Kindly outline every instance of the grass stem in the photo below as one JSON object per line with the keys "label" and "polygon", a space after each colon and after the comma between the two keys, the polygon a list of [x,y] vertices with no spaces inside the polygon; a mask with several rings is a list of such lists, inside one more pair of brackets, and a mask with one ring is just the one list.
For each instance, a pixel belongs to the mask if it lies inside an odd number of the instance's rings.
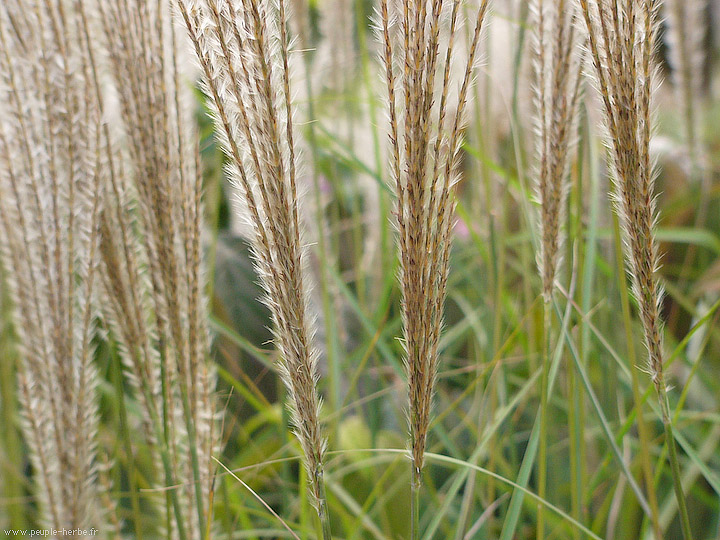
{"label": "grass stem", "polygon": [[331,540],[332,538],[330,518],[323,472],[320,472],[318,481],[317,512],[321,524],[323,540]]}
{"label": "grass stem", "polygon": [[113,379],[118,406],[118,424],[119,430],[122,436],[123,449],[125,453],[127,462],[127,473],[133,517],[135,535],[138,540],[142,540],[142,530],[140,520],[140,510],[137,481],[130,431],[128,427],[126,404],[124,396],[122,368],[121,360],[115,355],[113,363]]}
{"label": "grass stem", "polygon": [[682,532],[684,540],[691,540],[693,539],[687,507],[682,485],[682,476],[679,464],[676,445],[673,433],[672,423],[669,412],[670,410],[669,400],[666,391],[661,391],[658,396],[662,413],[662,419],[665,431],[669,459],[672,473],[675,495],[677,500]]}
{"label": "grass stem", "polygon": [[419,527],[420,497],[422,480],[421,477],[421,472],[414,462],[411,462],[412,471],[411,490],[411,531],[410,540],[417,540],[420,538]]}
{"label": "grass stem", "polygon": [[[546,301],[543,307],[544,316],[543,321],[543,340],[542,344],[543,352],[543,362],[541,380],[540,431],[538,483],[538,496],[544,500],[546,496],[547,480],[547,420],[548,398],[547,391],[549,375],[550,357],[550,344],[551,308],[550,303]],[[537,516],[537,526],[536,539],[543,540],[545,535],[545,523],[544,508],[543,504],[538,503]]]}

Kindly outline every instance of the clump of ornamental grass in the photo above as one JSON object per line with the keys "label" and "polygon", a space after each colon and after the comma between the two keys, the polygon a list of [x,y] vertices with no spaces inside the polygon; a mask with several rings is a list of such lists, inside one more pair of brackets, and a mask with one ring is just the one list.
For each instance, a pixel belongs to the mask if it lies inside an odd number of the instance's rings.
{"label": "clump of ornamental grass", "polygon": [[287,14],[285,0],[276,3],[265,0],[176,0],[203,74],[203,86],[218,128],[217,132],[229,162],[227,171],[248,210],[252,233],[252,247],[274,325],[275,341],[280,353],[280,372],[287,388],[293,424],[304,454],[312,498],[322,525],[324,538],[329,538],[331,533],[325,493],[323,466],[326,445],[319,419],[320,400],[317,389],[317,351],[313,343],[314,323],[308,307],[297,183],[297,163],[290,88],[289,47],[286,28]]}
{"label": "clump of ornamental grass", "polygon": [[[575,27],[575,6],[571,0],[536,0],[531,4],[534,20],[533,45],[535,76],[536,166],[535,174],[537,199],[540,205],[540,248],[538,256],[538,266],[541,278],[544,303],[544,359],[541,387],[541,425],[539,462],[539,496],[544,499],[546,486],[547,416],[547,392],[550,349],[551,304],[560,263],[565,234],[562,226],[569,187],[569,170],[575,139],[574,134],[581,77],[577,33]],[[544,537],[544,506],[538,504],[538,537]]]}
{"label": "clump of ornamental grass", "polygon": [[146,433],[158,459],[163,486],[183,486],[166,492],[166,521],[172,529],[166,533],[182,538],[206,537],[212,520],[210,504],[215,464],[212,459],[218,443],[214,398],[215,375],[208,362],[209,342],[203,268],[201,263],[202,181],[197,133],[194,125],[191,90],[181,53],[185,32],[177,33],[169,1],[120,0],[98,3],[97,40],[105,45],[105,60],[119,107],[119,121],[113,123],[112,139],[122,142],[127,151],[115,150],[108,159],[112,173],[108,182],[106,203],[101,216],[101,252],[108,315],[128,374],[144,410]]}
{"label": "clump of ornamental grass", "polygon": [[104,520],[99,502],[97,437],[99,420],[96,391],[98,376],[92,362],[96,315],[94,307],[97,279],[98,229],[102,186],[106,172],[102,157],[104,145],[101,114],[89,65],[90,43],[83,23],[84,9],[82,2],[9,0],[0,4],[0,230],[0,244],[8,273],[21,354],[18,370],[19,400],[23,416],[23,427],[36,482],[42,527],[57,529],[100,529]]}
{"label": "clump of ornamental grass", "polygon": [[[381,37],[384,46],[382,57],[385,64],[390,125],[391,169],[397,200],[396,210],[400,252],[400,275],[405,362],[408,377],[410,450],[412,464],[411,537],[418,538],[419,509],[418,503],[434,387],[439,363],[439,343],[449,267],[454,205],[453,188],[457,181],[465,108],[474,70],[481,31],[488,7],[488,0],[483,0],[478,7],[466,57],[462,58],[464,74],[457,90],[456,109],[448,116],[448,98],[456,83],[450,76],[457,36],[463,12],[460,1],[392,2],[381,0],[379,16]],[[446,35],[440,30],[447,21]]]}
{"label": "clump of ornamental grass", "polygon": [[632,289],[638,304],[648,355],[647,369],[658,397],[664,427],[683,534],[686,540],[692,538],[690,524],[682,487],[664,372],[663,325],[660,309],[662,290],[657,274],[659,256],[654,232],[656,217],[654,192],[654,169],[649,150],[652,127],[651,101],[656,69],[653,57],[658,26],[657,18],[658,0],[624,0],[578,0],[586,26],[596,82],[603,103],[614,188],[615,208],[620,218],[624,239],[627,269],[632,281]]}

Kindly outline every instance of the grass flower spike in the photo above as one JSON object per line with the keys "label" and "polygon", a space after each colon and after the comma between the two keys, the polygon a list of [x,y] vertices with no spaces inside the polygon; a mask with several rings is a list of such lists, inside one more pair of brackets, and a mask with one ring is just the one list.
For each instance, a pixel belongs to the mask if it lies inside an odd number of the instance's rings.
{"label": "grass flower spike", "polygon": [[209,503],[216,463],[211,459],[218,446],[216,409],[214,401],[215,373],[209,361],[210,341],[201,257],[202,187],[198,134],[194,122],[190,78],[183,66],[182,53],[187,45],[184,32],[177,30],[170,1],[122,0],[98,3],[97,40],[105,45],[105,58],[118,99],[119,120],[110,127],[115,146],[108,160],[112,167],[101,224],[102,234],[101,249],[108,318],[111,322],[130,379],[143,406],[149,436],[164,485],[177,485],[187,478],[182,490],[171,490],[166,499],[167,521],[180,538],[204,537],[208,532]]}
{"label": "grass flower spike", "polygon": [[323,474],[325,443],[319,420],[320,400],[317,389],[317,351],[313,343],[314,328],[308,305],[297,184],[297,166],[292,113],[285,0],[276,4],[267,0],[178,0],[177,3],[203,72],[203,86],[209,100],[222,145],[229,159],[228,173],[247,206],[254,235],[252,243],[257,266],[266,294],[265,300],[272,314],[276,344],[280,353],[280,371],[287,388],[295,432],[301,444],[309,477],[311,494],[321,521],[325,538],[331,537]]}
{"label": "grass flower spike", "polygon": [[[400,249],[400,272],[405,360],[408,378],[410,445],[412,464],[412,539],[418,536],[418,501],[434,387],[439,361],[439,342],[449,266],[454,204],[452,189],[457,180],[460,147],[466,102],[473,75],[481,32],[489,1],[483,0],[477,10],[462,80],[457,91],[457,108],[449,112],[448,98],[456,83],[450,76],[458,30],[462,18],[460,1],[405,1],[388,4],[388,0],[381,0],[380,20],[390,116],[391,168],[397,199],[397,225]],[[444,16],[449,16],[448,34],[441,37]],[[396,23],[400,25],[398,37],[394,36]],[[395,73],[397,65],[402,66],[399,78]],[[399,22],[390,16],[398,12]]]}
{"label": "grass flower spike", "polygon": [[102,523],[99,498],[97,435],[99,419],[95,390],[99,380],[93,363],[99,214],[104,175],[102,121],[87,60],[90,44],[83,22],[83,2],[10,0],[0,5],[0,226],[2,231],[0,245],[12,277],[10,281],[22,356],[18,371],[19,398],[24,419],[24,429],[36,480],[42,526],[57,529],[99,529]]}
{"label": "grass flower spike", "polygon": [[668,445],[675,488],[685,540],[691,540],[690,524],[680,478],[665,379],[662,320],[660,312],[662,289],[657,276],[659,256],[654,232],[656,217],[653,187],[654,173],[650,153],[650,143],[652,128],[651,100],[654,89],[655,67],[653,57],[658,26],[657,18],[658,0],[639,1],[635,0],[579,0],[588,35],[588,39],[598,88],[604,107],[611,163],[615,185],[614,196],[624,235],[627,268],[633,284],[633,292],[638,304],[648,355],[648,371],[657,394]]}
{"label": "grass flower spike", "polygon": [[[561,258],[561,251],[564,241],[563,223],[569,185],[568,180],[571,156],[574,146],[574,133],[581,76],[577,35],[575,28],[575,5],[569,0],[546,1],[536,0],[532,5],[534,17],[534,40],[537,160],[536,167],[536,190],[540,208],[539,226],[541,239],[538,260],[544,303],[544,356],[541,388],[541,439],[539,457],[539,496],[546,497],[547,417],[548,409],[547,392],[550,355],[551,303]],[[544,538],[544,508],[538,504],[538,538]]]}
{"label": "grass flower spike", "polygon": [[578,57],[578,42],[575,27],[575,7],[571,0],[535,0],[532,6],[535,17],[534,43],[537,159],[536,182],[537,197],[540,204],[541,249],[538,259],[545,302],[550,302],[555,285],[564,237],[562,224],[569,186],[568,180],[570,163],[575,139],[574,134],[580,85],[580,63]]}

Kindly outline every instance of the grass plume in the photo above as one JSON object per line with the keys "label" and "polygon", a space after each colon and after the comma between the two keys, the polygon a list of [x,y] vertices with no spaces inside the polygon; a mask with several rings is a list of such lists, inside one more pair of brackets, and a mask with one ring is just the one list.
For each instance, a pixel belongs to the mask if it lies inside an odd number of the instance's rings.
{"label": "grass plume", "polygon": [[570,0],[553,2],[535,0],[532,6],[534,17],[535,103],[537,149],[536,154],[536,189],[540,210],[541,243],[538,263],[541,276],[544,299],[549,303],[553,293],[564,241],[562,225],[569,187],[569,170],[575,139],[574,135],[580,86],[580,67],[574,5]]}
{"label": "grass plume", "polygon": [[[397,200],[397,223],[400,251],[400,274],[405,361],[408,379],[410,446],[412,465],[412,538],[418,538],[418,501],[433,395],[439,360],[439,343],[449,267],[454,205],[452,190],[457,178],[465,108],[474,70],[479,40],[489,1],[483,0],[477,10],[474,28],[457,97],[457,109],[447,117],[449,92],[456,81],[451,80],[451,66],[461,14],[459,1],[398,2],[389,7],[387,0],[382,0],[380,7],[380,27],[386,76],[390,123],[391,169]],[[443,11],[450,9],[448,35],[441,38]],[[396,64],[402,65],[400,77],[395,76]],[[395,24],[399,24],[399,37],[394,41]],[[440,95],[436,105],[435,91],[439,85]],[[398,12],[399,22],[390,16]]]}
{"label": "grass plume", "polygon": [[323,474],[325,443],[319,419],[320,399],[317,389],[317,351],[313,343],[314,325],[308,306],[297,185],[297,161],[292,114],[285,0],[276,4],[263,0],[224,1],[220,0],[178,0],[177,4],[196,52],[203,74],[203,83],[218,129],[218,135],[229,160],[228,173],[249,211],[253,236],[252,243],[257,269],[266,292],[265,301],[270,310],[274,324],[275,341],[280,353],[280,372],[287,388],[293,424],[304,455],[312,497],[323,528],[323,537],[330,538],[330,529]]}
{"label": "grass plume", "polygon": [[[574,142],[574,134],[581,77],[577,34],[575,26],[575,6],[571,1],[559,0],[552,2],[537,0],[531,6],[534,17],[535,107],[537,148],[536,153],[536,193],[540,206],[540,250],[538,256],[538,265],[541,278],[544,303],[544,355],[541,385],[541,425],[539,461],[539,495],[544,498],[546,494],[547,446],[547,391],[550,356],[551,306],[565,236],[563,224],[569,189],[569,172]],[[544,507],[538,505],[538,538],[544,538]]]}
{"label": "grass plume", "polygon": [[647,369],[657,394],[670,455],[675,491],[680,513],[683,536],[688,540],[692,537],[679,471],[664,372],[663,325],[660,309],[662,290],[657,274],[659,255],[654,231],[656,219],[654,191],[654,172],[650,154],[650,141],[652,129],[651,99],[654,88],[655,64],[653,60],[658,23],[657,19],[658,1],[579,0],[587,31],[597,85],[604,107],[612,171],[615,184],[614,197],[624,236],[627,269],[632,281],[633,292],[638,304],[648,355]]}
{"label": "grass plume", "polygon": [[201,258],[202,188],[198,135],[194,125],[191,90],[187,71],[181,68],[184,34],[176,30],[169,1],[122,0],[110,3],[98,3],[98,39],[105,43],[107,62],[118,98],[120,120],[113,133],[115,139],[126,143],[127,154],[116,151],[115,163],[108,187],[108,198],[101,220],[105,287],[117,336],[129,374],[144,407],[150,440],[156,448],[166,486],[184,482],[182,500],[172,491],[167,506],[174,516],[173,527],[179,537],[206,537],[211,516],[209,502],[215,467],[211,457],[217,448],[216,418],[214,398],[215,374],[208,360],[210,342]]}
{"label": "grass plume", "polygon": [[83,2],[11,0],[0,6],[0,223],[2,227],[2,250],[12,274],[10,282],[22,357],[18,370],[19,400],[22,407],[25,434],[35,472],[43,524],[54,529],[100,529],[103,519],[97,499],[99,491],[97,437],[99,418],[96,400],[97,371],[93,365],[99,212],[104,178],[102,120],[87,60],[90,44],[82,25]]}

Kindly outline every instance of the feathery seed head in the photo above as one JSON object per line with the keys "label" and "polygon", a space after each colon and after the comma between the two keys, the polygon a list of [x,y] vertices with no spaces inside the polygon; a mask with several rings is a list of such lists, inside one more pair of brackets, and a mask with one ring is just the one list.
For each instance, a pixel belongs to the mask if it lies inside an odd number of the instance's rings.
{"label": "feathery seed head", "polygon": [[[488,0],[483,0],[478,9],[461,79],[455,80],[451,69],[456,50],[457,29],[462,19],[459,1],[390,2],[383,0],[380,5],[379,24],[382,40],[390,118],[391,172],[397,198],[397,226],[400,249],[400,278],[403,300],[402,313],[406,369],[408,374],[410,443],[414,472],[414,482],[418,482],[423,464],[432,399],[439,358],[438,349],[449,264],[454,204],[451,191],[456,179],[465,108],[475,65],[480,34],[488,7]],[[455,111],[450,109],[451,86],[459,83]],[[449,18],[445,31],[441,21],[444,16]]]}
{"label": "feathery seed head", "polygon": [[587,31],[590,54],[592,58],[597,86],[603,102],[615,189],[613,196],[623,229],[627,266],[633,285],[633,291],[639,305],[649,357],[649,371],[659,394],[664,393],[662,326],[660,311],[662,289],[656,276],[659,260],[654,233],[655,220],[654,171],[649,149],[651,134],[651,102],[656,68],[653,59],[657,29],[657,11],[660,3],[656,0],[644,1],[634,0],[622,3],[605,0],[578,0]]}
{"label": "feathery seed head", "polygon": [[83,31],[84,8],[81,4],[59,0],[11,0],[0,5],[0,217],[2,253],[14,277],[10,284],[15,306],[16,327],[22,330],[22,356],[18,377],[25,432],[36,476],[43,523],[52,528],[98,528],[103,518],[97,503],[97,455],[96,440],[98,417],[95,392],[98,377],[92,364],[95,315],[94,303],[101,185],[106,173],[100,157],[104,143],[100,115],[87,60],[92,51]]}
{"label": "feathery seed head", "polygon": [[249,212],[253,231],[252,245],[257,268],[266,294],[265,299],[273,318],[275,341],[280,353],[280,372],[289,392],[289,404],[296,433],[303,449],[313,497],[319,513],[325,512],[322,473],[325,444],[319,421],[320,399],[317,390],[317,353],[313,342],[314,322],[309,313],[297,185],[297,154],[293,126],[290,84],[290,69],[286,1],[252,0],[221,1],[217,0],[177,0],[177,5],[196,53],[203,75],[203,88],[208,96],[221,144],[229,158],[228,173]]}
{"label": "feathery seed head", "polygon": [[537,147],[536,180],[536,193],[540,208],[541,243],[538,258],[545,302],[549,302],[555,286],[564,238],[562,225],[569,184],[568,179],[571,157],[574,146],[574,132],[581,75],[579,58],[577,53],[578,43],[575,27],[575,9],[571,1],[547,2],[543,0],[535,0],[531,5],[534,18],[533,48],[535,65],[535,115]]}
{"label": "feathery seed head", "polygon": [[212,456],[218,446],[214,392],[215,376],[207,361],[210,339],[207,323],[207,305],[203,293],[205,278],[201,260],[202,188],[198,135],[193,124],[193,100],[183,59],[184,33],[176,29],[170,1],[121,0],[97,3],[96,37],[105,47],[104,62],[108,65],[119,106],[119,117],[109,130],[115,144],[107,156],[112,173],[106,188],[108,194],[102,217],[102,254],[108,318],[120,344],[129,377],[143,405],[148,434],[166,485],[177,484],[182,477],[192,478],[179,493],[174,493],[174,534],[196,536],[203,530],[215,466]]}

